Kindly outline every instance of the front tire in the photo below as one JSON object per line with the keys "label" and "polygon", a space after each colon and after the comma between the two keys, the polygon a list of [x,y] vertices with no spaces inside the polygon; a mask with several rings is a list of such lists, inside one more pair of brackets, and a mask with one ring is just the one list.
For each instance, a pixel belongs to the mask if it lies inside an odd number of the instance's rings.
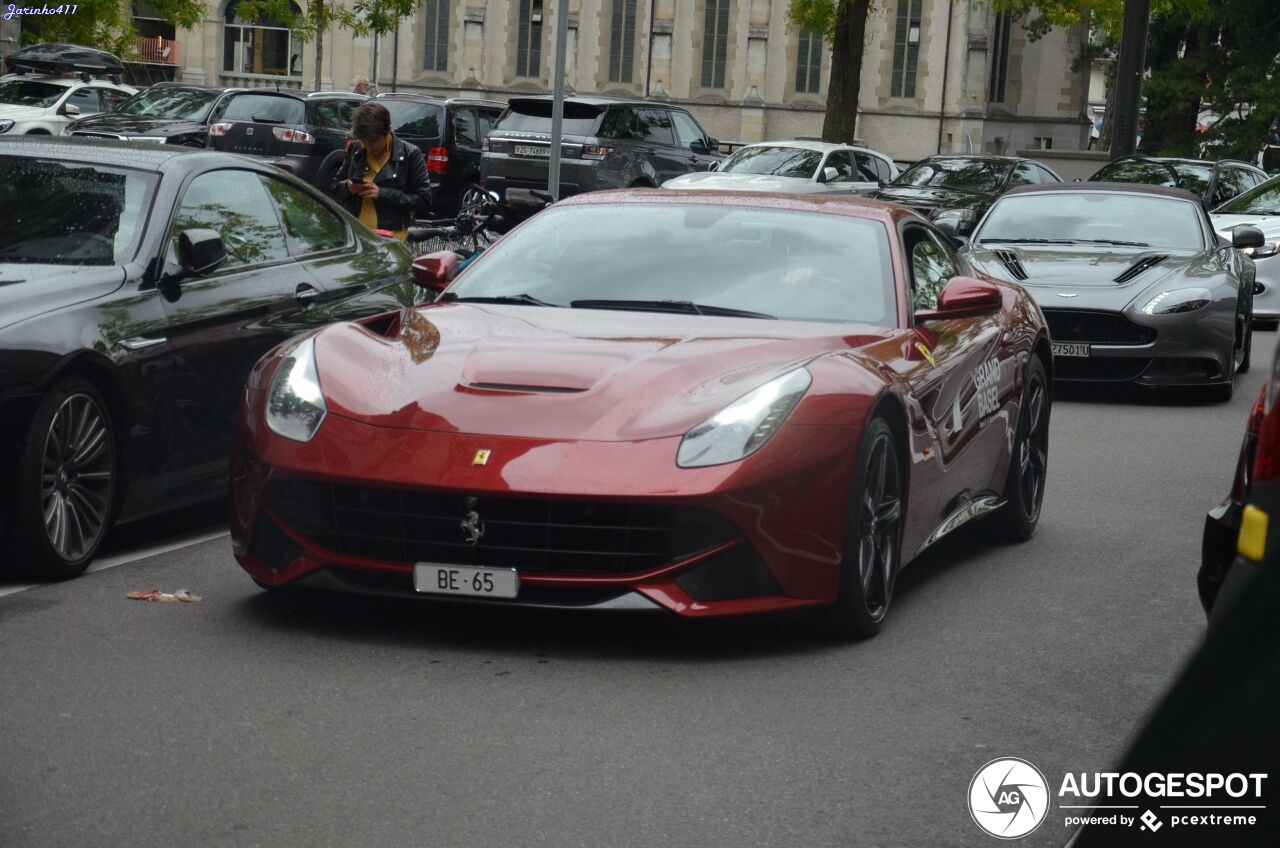
{"label": "front tire", "polygon": [[1048,433],[1051,403],[1043,364],[1039,358],[1033,355],[1029,364],[1017,424],[1017,428],[1003,495],[1006,503],[989,519],[995,535],[1003,540],[1020,542],[1030,539],[1038,525],[1047,477]]}
{"label": "front tire", "polygon": [[877,634],[891,602],[899,566],[902,520],[902,468],[895,439],[884,418],[874,417],[864,431],[850,499],[841,562],[839,597],[829,613],[830,630],[842,638],[853,640],[866,639]]}
{"label": "front tire", "polygon": [[19,571],[42,581],[74,578],[85,570],[100,546],[113,518],[118,488],[116,440],[106,404],[95,386],[80,378],[71,378],[55,385],[41,401],[28,426],[18,461],[16,515],[11,529]]}

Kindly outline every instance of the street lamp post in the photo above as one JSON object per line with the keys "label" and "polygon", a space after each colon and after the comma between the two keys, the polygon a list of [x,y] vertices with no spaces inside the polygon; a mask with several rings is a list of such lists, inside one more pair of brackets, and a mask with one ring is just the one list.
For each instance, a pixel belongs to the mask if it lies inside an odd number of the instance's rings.
{"label": "street lamp post", "polygon": [[559,200],[561,160],[561,147],[565,86],[565,73],[569,9],[567,0],[559,0],[557,11],[557,24],[553,84],[552,125],[549,157],[548,191],[555,200]]}

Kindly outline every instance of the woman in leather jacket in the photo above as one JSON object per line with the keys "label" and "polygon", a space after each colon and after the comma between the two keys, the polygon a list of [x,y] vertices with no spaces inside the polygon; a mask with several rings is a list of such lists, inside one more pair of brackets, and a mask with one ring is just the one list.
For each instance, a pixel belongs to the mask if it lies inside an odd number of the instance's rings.
{"label": "woman in leather jacket", "polygon": [[392,231],[398,239],[404,240],[420,200],[430,200],[430,191],[424,155],[419,148],[393,136],[389,111],[382,104],[367,102],[353,113],[352,134],[355,141],[349,146],[330,193],[347,211],[359,218],[368,228]]}

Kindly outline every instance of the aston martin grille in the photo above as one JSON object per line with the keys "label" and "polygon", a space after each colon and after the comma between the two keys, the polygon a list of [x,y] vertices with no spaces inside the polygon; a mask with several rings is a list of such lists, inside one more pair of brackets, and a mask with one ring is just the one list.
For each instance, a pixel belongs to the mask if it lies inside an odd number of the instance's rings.
{"label": "aston martin grille", "polygon": [[1155,255],[1142,258],[1136,262],[1116,277],[1114,281],[1118,283],[1124,283],[1133,279],[1163,261],[1168,257],[1164,255]]}
{"label": "aston martin grille", "polygon": [[1118,313],[1043,308],[1051,339],[1058,342],[1080,342],[1116,345],[1137,345],[1148,344],[1156,339],[1156,330],[1133,323]]}
{"label": "aston martin grille", "polygon": [[1014,278],[1017,281],[1025,281],[1029,276],[1026,271],[1017,254],[1009,250],[996,250],[995,253],[997,257]]}
{"label": "aston martin grille", "polygon": [[[266,503],[286,524],[316,544],[335,553],[400,563],[431,562],[516,568],[527,572],[609,574],[638,572],[679,560],[738,538],[738,531],[728,520],[709,510],[681,506],[445,493],[297,480],[276,480],[269,486]],[[477,515],[472,525],[483,529],[475,544],[469,543],[465,524],[471,511]]]}

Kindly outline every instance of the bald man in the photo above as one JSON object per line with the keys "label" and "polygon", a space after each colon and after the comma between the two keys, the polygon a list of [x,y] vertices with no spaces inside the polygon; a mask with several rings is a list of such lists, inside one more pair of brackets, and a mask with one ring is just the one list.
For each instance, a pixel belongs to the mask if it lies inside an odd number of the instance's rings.
{"label": "bald man", "polygon": [[362,76],[354,78],[352,85],[352,91],[357,94],[364,95],[368,95],[370,88],[370,82],[368,78]]}

